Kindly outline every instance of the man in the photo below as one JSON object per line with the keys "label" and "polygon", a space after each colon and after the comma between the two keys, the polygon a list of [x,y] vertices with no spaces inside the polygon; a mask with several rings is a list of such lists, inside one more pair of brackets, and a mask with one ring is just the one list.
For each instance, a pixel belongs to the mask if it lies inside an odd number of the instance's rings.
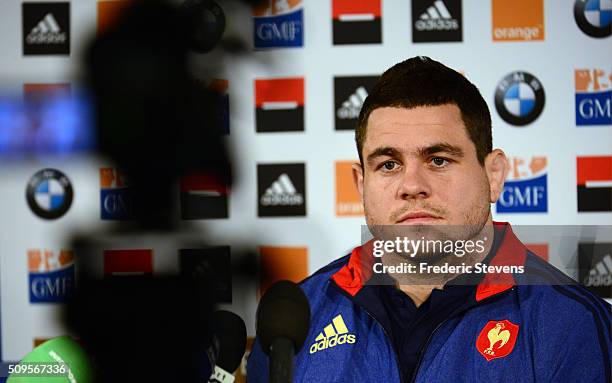
{"label": "man", "polygon": [[[490,204],[497,202],[509,167],[503,151],[492,148],[491,120],[488,108],[476,87],[460,74],[429,58],[416,57],[397,64],[384,73],[362,107],[356,132],[356,139],[360,162],[353,167],[354,178],[363,201],[367,224],[375,239],[326,266],[300,284],[311,305],[311,328],[305,344],[294,360],[294,382],[587,382],[610,382],[610,361],[611,317],[610,306],[528,251],[513,233],[509,225],[492,221]],[[248,383],[266,382],[268,378],[268,360],[257,341],[248,362]],[[450,250],[438,248],[407,254],[407,248],[391,239],[402,235],[413,242],[463,244]],[[417,272],[421,264],[446,270]],[[392,244],[380,254],[382,240]],[[473,271],[482,266],[489,269],[486,273]]]}

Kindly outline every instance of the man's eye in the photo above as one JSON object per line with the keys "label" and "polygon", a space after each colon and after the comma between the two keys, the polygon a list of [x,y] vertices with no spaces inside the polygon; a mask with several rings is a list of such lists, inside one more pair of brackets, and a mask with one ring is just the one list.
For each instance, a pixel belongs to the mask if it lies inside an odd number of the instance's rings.
{"label": "man's eye", "polygon": [[393,161],[388,161],[384,163],[382,165],[385,170],[392,170],[396,167],[396,163]]}
{"label": "man's eye", "polygon": [[448,162],[449,161],[445,159],[440,157],[436,157],[432,159],[432,162],[435,166],[440,167],[441,167],[447,164]]}

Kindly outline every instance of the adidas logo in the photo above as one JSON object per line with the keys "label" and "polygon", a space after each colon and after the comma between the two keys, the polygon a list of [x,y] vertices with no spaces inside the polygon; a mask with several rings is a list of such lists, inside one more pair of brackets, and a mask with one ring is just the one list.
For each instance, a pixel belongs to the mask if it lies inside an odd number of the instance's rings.
{"label": "adidas logo", "polygon": [[584,280],[584,285],[587,286],[597,287],[602,286],[612,286],[612,257],[610,254],[606,254],[601,261],[596,264],[590,271],[588,276]]}
{"label": "adidas logo", "polygon": [[359,86],[353,94],[349,96],[348,100],[344,101],[341,107],[337,111],[337,117],[340,119],[354,119],[358,117],[363,104],[368,95],[367,91],[364,86]]}
{"label": "adidas logo", "polygon": [[261,203],[263,206],[286,205],[299,205],[303,204],[303,194],[298,193],[287,173],[283,173],[279,177],[265,192],[261,199]]}
{"label": "adidas logo", "polygon": [[26,39],[27,44],[60,44],[65,43],[67,38],[66,33],[62,32],[54,16],[50,12],[31,30]]}
{"label": "adidas logo", "polygon": [[332,323],[326,326],[322,332],[316,337],[315,341],[310,348],[310,354],[313,354],[317,352],[343,344],[354,344],[356,340],[355,335],[350,333],[344,322],[342,315],[338,315],[332,319]]}
{"label": "adidas logo", "polygon": [[428,31],[434,30],[438,31],[445,30],[455,30],[459,29],[459,24],[457,19],[453,18],[442,0],[436,0],[433,5],[428,8],[419,18],[415,23],[415,28],[419,31],[427,30]]}

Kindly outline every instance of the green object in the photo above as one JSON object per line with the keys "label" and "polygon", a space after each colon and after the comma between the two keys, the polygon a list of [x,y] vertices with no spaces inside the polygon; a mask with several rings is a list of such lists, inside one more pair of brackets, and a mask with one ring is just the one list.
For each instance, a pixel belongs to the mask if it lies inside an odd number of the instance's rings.
{"label": "green object", "polygon": [[91,364],[84,350],[78,343],[68,336],[61,336],[49,340],[38,346],[22,359],[18,365],[12,366],[13,372],[8,379],[6,383],[93,383],[93,373]]}

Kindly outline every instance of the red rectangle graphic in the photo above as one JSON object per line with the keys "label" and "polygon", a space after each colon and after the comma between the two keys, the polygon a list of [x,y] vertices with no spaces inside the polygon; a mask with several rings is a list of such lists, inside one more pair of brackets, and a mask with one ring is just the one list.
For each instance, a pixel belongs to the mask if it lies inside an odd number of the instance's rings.
{"label": "red rectangle graphic", "polygon": [[269,103],[282,102],[280,103],[291,102],[296,103],[296,106],[304,106],[304,78],[280,78],[278,79],[259,79],[255,80],[255,102],[257,108],[261,108],[264,103]]}
{"label": "red rectangle graphic", "polygon": [[342,15],[354,15],[358,14],[363,15],[371,15],[377,18],[381,17],[381,0],[333,0],[332,7],[333,18],[338,19]]}
{"label": "red rectangle graphic", "polygon": [[587,181],[605,181],[612,182],[612,156],[593,156],[591,157],[577,157],[577,184],[583,186],[585,185]]}
{"label": "red rectangle graphic", "polygon": [[151,274],[153,271],[153,251],[150,249],[132,249],[128,250],[104,250],[104,275],[125,274]]}

